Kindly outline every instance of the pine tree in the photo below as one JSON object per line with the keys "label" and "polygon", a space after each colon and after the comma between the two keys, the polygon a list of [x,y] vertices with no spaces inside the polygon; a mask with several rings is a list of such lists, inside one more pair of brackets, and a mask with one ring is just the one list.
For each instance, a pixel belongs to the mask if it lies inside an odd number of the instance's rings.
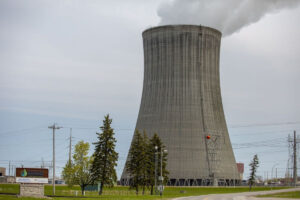
{"label": "pine tree", "polygon": [[144,158],[143,160],[142,173],[141,185],[142,187],[142,192],[143,196],[145,194],[145,190],[148,185],[149,181],[149,172],[148,174],[149,162],[150,162],[149,159],[150,158],[148,153],[148,149],[149,141],[148,137],[145,131],[143,133],[143,139],[142,144],[141,153]]}
{"label": "pine tree", "polygon": [[131,188],[135,188],[137,196],[139,191],[139,186],[142,186],[143,190],[143,194],[144,194],[146,185],[147,185],[148,179],[147,167],[148,161],[148,156],[147,152],[148,140],[146,133],[142,136],[140,132],[136,129],[129,153],[128,160],[126,164],[126,169],[128,173],[129,173],[131,178],[130,185]]}
{"label": "pine tree", "polygon": [[249,164],[250,168],[250,176],[248,181],[249,183],[249,191],[251,191],[252,187],[252,186],[255,182],[256,176],[256,172],[259,165],[259,162],[257,154],[255,155],[254,156],[252,162]]}
{"label": "pine tree", "polygon": [[[166,168],[167,164],[167,152],[163,152],[165,149],[165,147],[162,142],[158,135],[157,136],[156,132],[150,140],[148,147],[149,162],[148,167],[148,171],[149,177],[148,184],[150,188],[150,192],[152,196],[153,194],[153,188],[155,184],[155,177],[157,182],[159,185],[158,176],[160,176],[161,157],[162,155],[162,174],[164,178],[164,186],[168,181],[168,175],[169,173]],[[155,176],[155,154],[157,154],[157,176],[156,178]],[[157,146],[157,149],[155,149],[155,146]]]}
{"label": "pine tree", "polygon": [[94,182],[100,182],[100,186],[99,195],[102,195],[104,184],[112,188],[117,179],[115,167],[117,166],[118,154],[115,150],[116,143],[116,139],[114,137],[114,132],[111,127],[112,119],[110,119],[108,113],[104,118],[103,122],[103,126],[100,127],[103,133],[96,133],[98,137],[98,141],[96,143],[92,143],[95,145],[95,151],[93,155],[94,159],[91,170],[92,176]]}

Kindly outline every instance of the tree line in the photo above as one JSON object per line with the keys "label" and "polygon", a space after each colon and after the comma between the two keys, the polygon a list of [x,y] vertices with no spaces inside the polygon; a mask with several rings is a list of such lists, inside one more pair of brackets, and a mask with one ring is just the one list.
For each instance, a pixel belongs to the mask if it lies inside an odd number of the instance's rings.
{"label": "tree line", "polygon": [[[139,191],[139,187],[143,188],[142,189],[142,194],[144,194],[146,188],[149,188],[152,196],[154,187],[156,181],[158,185],[157,175],[155,177],[155,170],[158,175],[160,171],[163,177],[160,181],[160,184],[164,183],[164,186],[168,180],[168,175],[169,173],[166,168],[167,160],[167,152],[164,151],[165,147],[160,139],[156,133],[149,139],[145,131],[141,134],[138,130],[136,130],[134,136],[126,165],[126,169],[130,176],[131,177],[130,182],[130,187],[135,189],[137,195]],[[157,169],[161,167],[161,171]]]}
{"label": "tree line", "polygon": [[[88,156],[90,145],[88,142],[80,141],[76,144],[73,155],[73,159],[68,161],[65,166],[62,173],[63,178],[70,187],[74,185],[79,185],[83,195],[86,187],[89,185],[94,185],[100,183],[99,196],[103,193],[104,186],[109,187],[113,187],[117,182],[116,166],[119,157],[117,152],[115,151],[116,143],[115,134],[113,129],[111,126],[112,120],[107,114],[103,121],[103,125],[100,127],[101,133],[97,133],[97,140],[94,144],[95,146],[93,156]],[[163,151],[165,147],[157,134],[154,134],[152,138],[149,138],[144,130],[143,135],[136,129],[125,167],[126,171],[129,175],[130,179],[130,189],[134,188],[137,195],[139,192],[139,188],[142,188],[142,194],[144,194],[146,188],[150,190],[152,195],[156,181],[158,184],[157,175],[155,178],[155,167],[162,166],[162,171],[163,179],[160,179],[161,183],[166,183],[168,179],[168,171],[166,170],[167,158],[167,153]],[[156,172],[160,172],[158,168]]]}

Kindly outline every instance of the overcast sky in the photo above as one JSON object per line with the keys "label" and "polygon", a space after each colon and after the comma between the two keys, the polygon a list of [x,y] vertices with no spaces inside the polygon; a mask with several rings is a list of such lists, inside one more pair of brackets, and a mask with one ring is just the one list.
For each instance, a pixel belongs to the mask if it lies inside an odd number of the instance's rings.
{"label": "overcast sky", "polygon": [[[187,15],[187,8],[167,9],[175,1],[161,0],[144,1],[140,0],[115,1],[77,0],[0,0],[0,166],[7,166],[10,159],[13,165],[40,166],[42,158],[48,165],[52,157],[52,133],[47,127],[55,122],[64,127],[57,131],[57,145],[58,175],[67,160],[69,128],[73,128],[73,144],[82,139],[89,142],[95,141],[97,128],[101,125],[103,116],[108,113],[112,116],[118,144],[117,149],[120,155],[118,176],[122,171],[137,118],[141,96],[143,76],[143,61],[142,30],[165,23],[162,19],[164,11],[177,16]],[[222,39],[220,68],[222,95],[226,118],[237,161],[247,165],[255,153],[258,153],[261,161],[259,172],[263,177],[267,170],[271,177],[271,168],[278,162],[278,176],[283,176],[287,165],[288,151],[286,138],[294,130],[300,131],[300,67],[300,28],[299,24],[300,9],[296,4],[269,13],[228,35]],[[189,23],[175,20],[169,23]]]}

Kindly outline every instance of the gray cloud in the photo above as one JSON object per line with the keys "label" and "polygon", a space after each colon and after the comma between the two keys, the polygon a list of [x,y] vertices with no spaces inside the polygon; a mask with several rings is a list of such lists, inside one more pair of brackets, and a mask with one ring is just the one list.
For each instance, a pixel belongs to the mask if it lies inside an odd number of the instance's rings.
{"label": "gray cloud", "polygon": [[257,0],[183,0],[174,0],[161,5],[157,13],[161,18],[160,25],[173,24],[192,24],[209,26],[219,30],[226,36],[238,31],[244,27],[249,25],[258,21],[267,14],[276,12],[282,10],[282,9],[293,8],[299,5],[300,1],[298,0],[263,0],[265,1]]}

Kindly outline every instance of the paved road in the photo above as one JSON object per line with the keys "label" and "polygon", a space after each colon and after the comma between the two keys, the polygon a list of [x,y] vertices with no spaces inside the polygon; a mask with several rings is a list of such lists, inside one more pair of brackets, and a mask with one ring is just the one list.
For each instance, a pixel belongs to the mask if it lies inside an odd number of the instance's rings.
{"label": "paved road", "polygon": [[257,195],[271,194],[283,192],[298,191],[300,191],[300,188],[292,188],[290,189],[275,190],[269,191],[249,192],[238,193],[222,194],[214,194],[198,196],[188,197],[184,197],[173,199],[174,200],[298,200],[300,199],[273,198],[259,198],[253,197]]}

